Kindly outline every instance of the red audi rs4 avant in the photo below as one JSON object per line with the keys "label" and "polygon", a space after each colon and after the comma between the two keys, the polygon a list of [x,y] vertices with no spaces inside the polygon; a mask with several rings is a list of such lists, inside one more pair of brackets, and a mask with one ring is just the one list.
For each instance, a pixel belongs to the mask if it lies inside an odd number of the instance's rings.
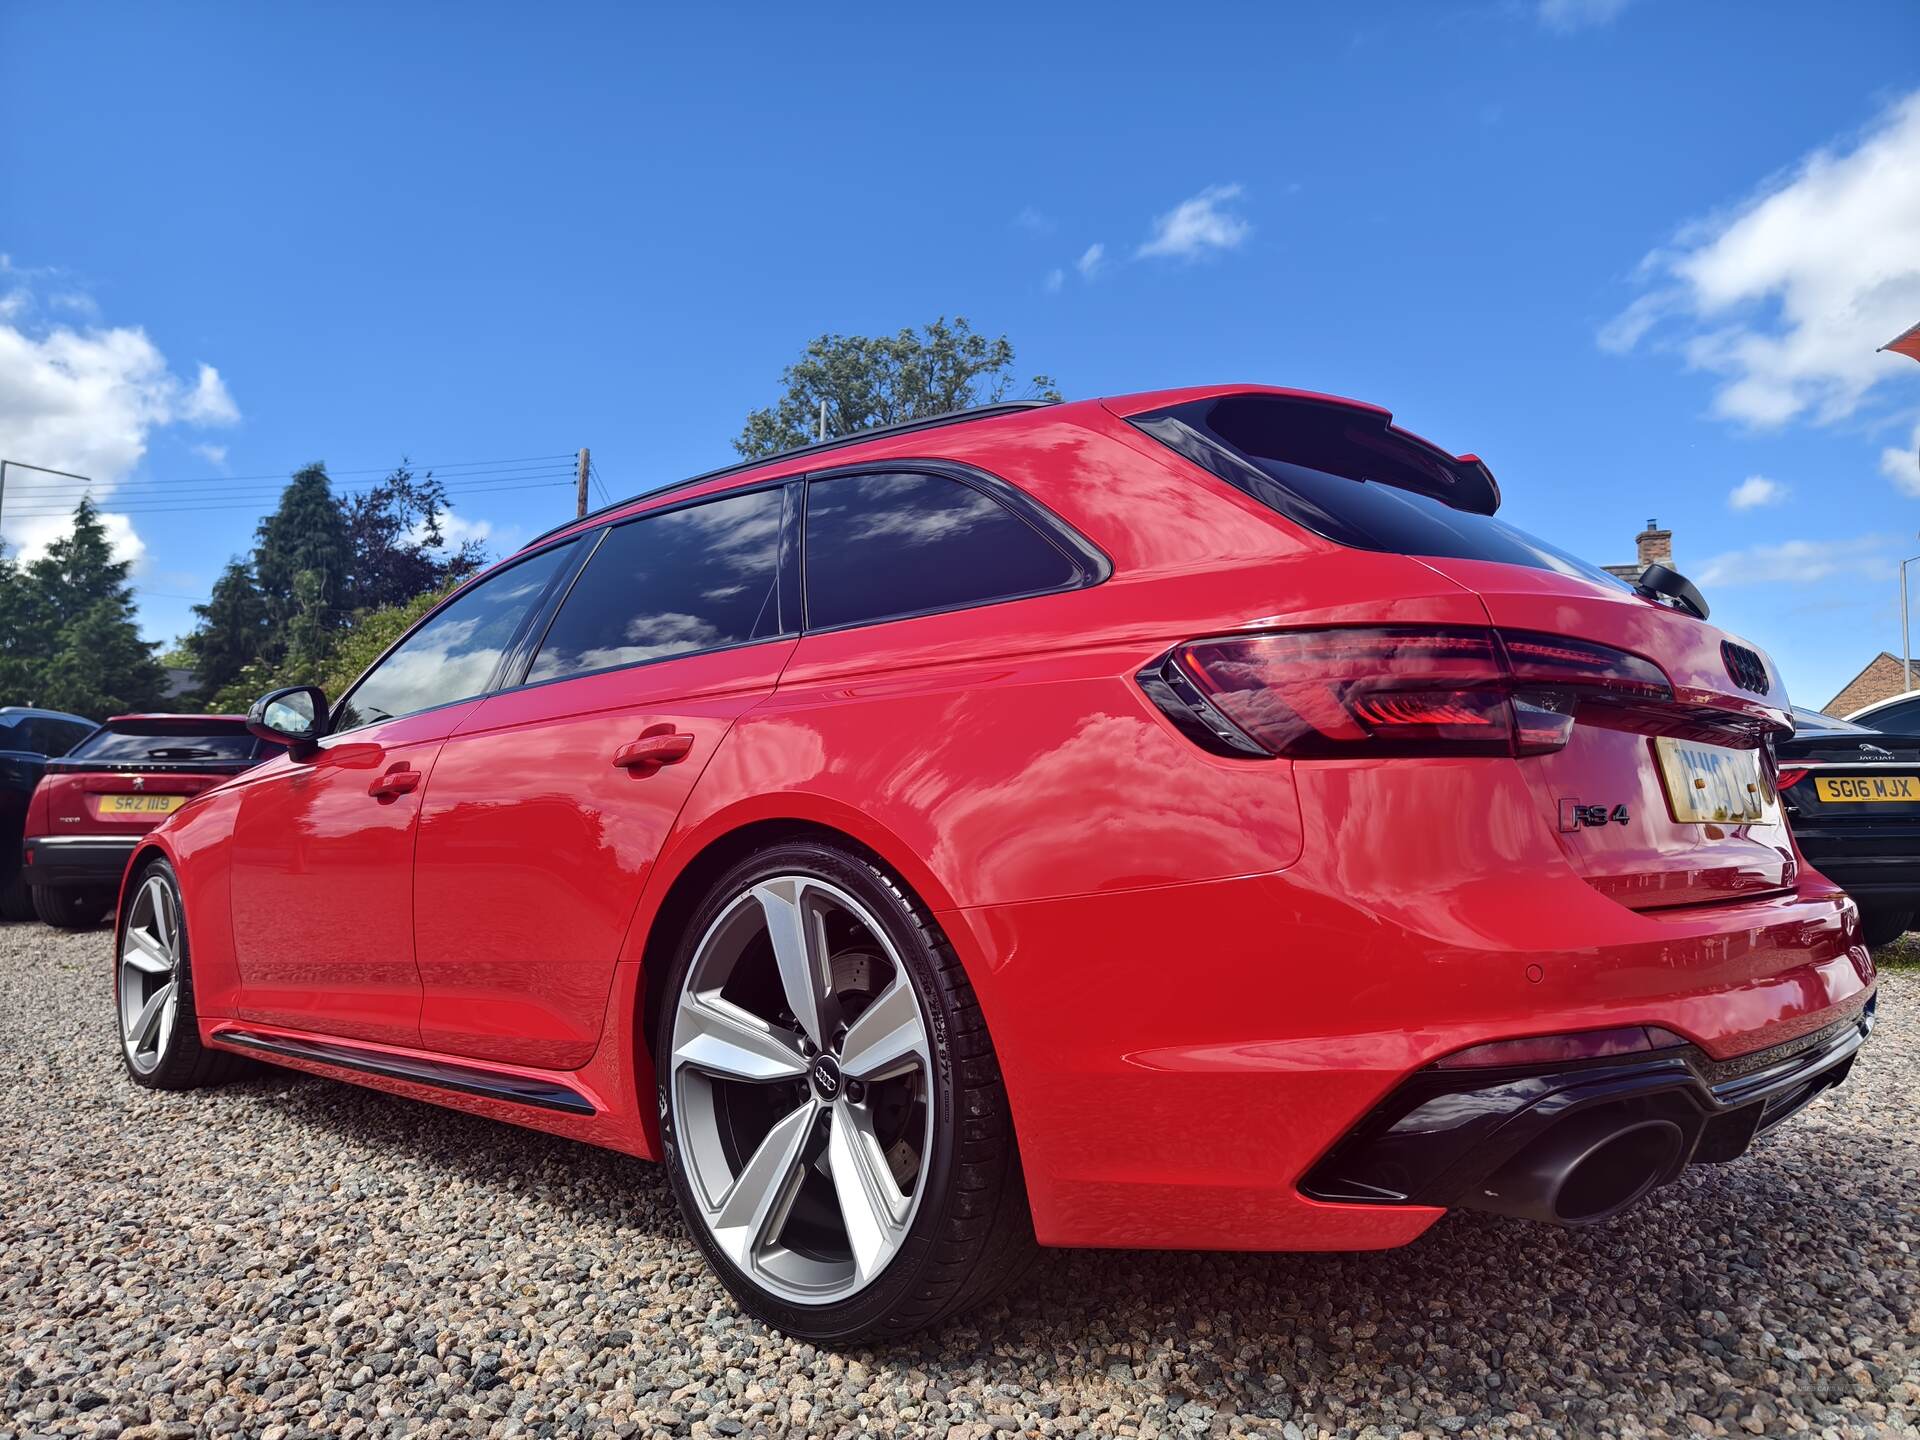
{"label": "red audi rs4 avant", "polygon": [[1003,406],[877,431],[696,478],[568,523],[454,593],[332,703],[311,688],[264,696],[250,722],[286,752],[183,803],[132,854],[117,915],[117,1000],[126,1066],[138,1084],[184,1089],[252,1056],[663,1160],[693,1236],[746,1310],[792,1333],[829,1341],[904,1332],[983,1299],[1014,1277],[1035,1245],[1314,1250],[1404,1245],[1455,1206],[1574,1224],[1604,1219],[1693,1164],[1727,1161],[1845,1075],[1872,1022],[1874,975],[1851,902],[1799,859],[1775,792],[1774,738],[1789,732],[1787,695],[1766,657],[1708,624],[1697,592],[1667,571],[1628,586],[1502,522],[1489,469],[1397,428],[1383,409],[1296,391],[1223,386],[1047,406]]}

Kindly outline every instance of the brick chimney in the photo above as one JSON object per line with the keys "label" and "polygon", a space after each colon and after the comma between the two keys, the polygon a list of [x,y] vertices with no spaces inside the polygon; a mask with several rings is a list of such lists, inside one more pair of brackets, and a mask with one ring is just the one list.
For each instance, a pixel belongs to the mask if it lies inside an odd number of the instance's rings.
{"label": "brick chimney", "polygon": [[1649,518],[1646,528],[1636,536],[1638,562],[1641,568],[1654,563],[1672,567],[1672,530],[1658,528],[1657,520]]}

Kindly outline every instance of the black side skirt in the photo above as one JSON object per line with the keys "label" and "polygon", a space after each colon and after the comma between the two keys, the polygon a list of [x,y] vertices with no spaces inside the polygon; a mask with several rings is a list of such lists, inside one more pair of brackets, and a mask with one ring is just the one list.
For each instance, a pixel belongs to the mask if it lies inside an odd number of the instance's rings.
{"label": "black side skirt", "polygon": [[363,1048],[347,1042],[262,1036],[248,1031],[228,1029],[214,1036],[218,1042],[277,1056],[309,1061],[337,1068],[408,1081],[515,1104],[586,1116],[597,1114],[594,1105],[581,1093],[559,1082],[505,1074],[456,1062],[411,1058]]}

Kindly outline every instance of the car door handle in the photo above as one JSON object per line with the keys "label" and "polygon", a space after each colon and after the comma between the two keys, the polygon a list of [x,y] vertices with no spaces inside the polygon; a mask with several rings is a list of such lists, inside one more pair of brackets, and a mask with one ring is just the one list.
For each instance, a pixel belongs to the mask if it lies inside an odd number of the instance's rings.
{"label": "car door handle", "polygon": [[409,768],[395,768],[375,779],[368,787],[368,795],[381,800],[389,800],[417,789],[422,777],[419,771]]}
{"label": "car door handle", "polygon": [[696,736],[683,732],[668,732],[643,736],[622,746],[616,752],[612,762],[616,767],[627,769],[653,768],[680,761],[691,751]]}

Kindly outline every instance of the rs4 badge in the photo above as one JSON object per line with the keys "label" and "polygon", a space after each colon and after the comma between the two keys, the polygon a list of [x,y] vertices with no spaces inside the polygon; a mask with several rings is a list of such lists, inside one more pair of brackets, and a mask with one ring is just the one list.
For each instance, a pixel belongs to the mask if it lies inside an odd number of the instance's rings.
{"label": "rs4 badge", "polygon": [[1562,799],[1558,802],[1560,831],[1568,832],[1591,827],[1601,827],[1609,823],[1625,826],[1629,823],[1629,812],[1626,804],[1617,804],[1610,809],[1604,805],[1586,805],[1575,799]]}

